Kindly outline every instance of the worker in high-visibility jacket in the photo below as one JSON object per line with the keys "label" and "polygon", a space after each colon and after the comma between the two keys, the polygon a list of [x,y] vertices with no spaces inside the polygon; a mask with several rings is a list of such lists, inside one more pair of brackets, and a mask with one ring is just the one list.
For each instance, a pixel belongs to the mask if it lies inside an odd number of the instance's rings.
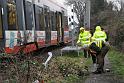
{"label": "worker in high-visibility jacket", "polygon": [[[103,70],[104,64],[104,58],[109,49],[109,47],[110,46],[106,45],[106,40],[107,36],[105,32],[101,30],[101,27],[100,26],[96,26],[96,29],[94,33],[92,38],[92,42],[89,48],[90,48],[91,52],[92,50],[91,55],[93,56],[92,59],[93,59],[95,63],[95,60],[97,60],[97,65],[98,63],[97,70],[93,73],[98,74],[102,73],[105,71]],[[95,57],[94,56],[95,55]],[[94,59],[93,58],[94,57]],[[95,58],[96,57],[96,59]]]}
{"label": "worker in high-visibility jacket", "polygon": [[[102,42],[105,42],[105,40],[107,37],[106,33],[103,31],[102,31],[100,26],[96,26],[95,32],[94,33],[91,39],[92,40],[91,43],[93,42],[100,48],[102,48]],[[96,56],[92,56],[92,58],[94,66],[96,65]],[[91,51],[91,55],[94,55],[92,53]],[[95,47],[94,49],[96,50]]]}
{"label": "worker in high-visibility jacket", "polygon": [[92,38],[95,39],[95,42],[98,47],[102,48],[102,42],[106,42],[105,41],[107,37],[106,33],[103,31],[102,31],[100,26],[96,26],[96,29],[94,33]]}
{"label": "worker in high-visibility jacket", "polygon": [[87,58],[88,56],[88,47],[89,49],[91,35],[89,31],[87,31],[82,27],[81,26],[80,31],[79,37],[77,43],[77,44],[80,43],[84,50],[84,57]]}

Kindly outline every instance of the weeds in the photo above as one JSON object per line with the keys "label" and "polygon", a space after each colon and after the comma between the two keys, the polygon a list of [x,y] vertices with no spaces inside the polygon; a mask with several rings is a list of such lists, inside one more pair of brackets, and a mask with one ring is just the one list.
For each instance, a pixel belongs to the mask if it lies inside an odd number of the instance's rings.
{"label": "weeds", "polygon": [[112,50],[111,50],[108,55],[110,56],[108,56],[112,65],[112,69],[113,71],[116,75],[120,75],[120,76],[124,77],[124,54],[118,51]]}
{"label": "weeds", "polygon": [[[47,69],[44,69],[43,62],[42,60],[43,56],[33,57],[31,53],[29,56],[25,55],[23,55],[23,60],[22,57],[17,57],[19,56],[14,57],[13,55],[7,55],[5,54],[0,56],[13,57],[15,58],[7,58],[7,60],[10,63],[8,64],[1,64],[0,67],[1,72],[0,73],[0,81],[4,83],[22,83],[23,80],[23,83],[31,83],[37,80],[42,81],[43,79],[45,83],[81,83],[83,79],[84,76],[87,75],[87,70],[84,68],[90,64],[90,60],[89,59],[85,60],[82,55],[82,53],[81,52],[79,57],[76,52],[72,52],[70,53],[66,53],[62,56],[55,56],[49,63]],[[4,60],[0,62],[2,63],[6,60]]]}

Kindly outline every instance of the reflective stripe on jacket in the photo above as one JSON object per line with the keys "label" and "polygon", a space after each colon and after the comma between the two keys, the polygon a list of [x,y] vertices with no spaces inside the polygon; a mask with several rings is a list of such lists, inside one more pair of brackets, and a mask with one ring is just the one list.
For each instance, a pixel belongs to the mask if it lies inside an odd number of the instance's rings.
{"label": "reflective stripe on jacket", "polygon": [[82,34],[82,31],[79,35],[79,37],[77,43],[79,43],[80,42],[82,46],[87,44],[88,46],[90,43],[90,39],[91,35],[89,31],[84,31]]}
{"label": "reflective stripe on jacket", "polygon": [[93,35],[92,39],[94,39],[94,41],[98,47],[102,48],[102,42],[105,42],[105,40],[107,37],[106,33],[103,31],[101,31],[101,27],[99,26],[95,28],[97,29],[96,30]]}

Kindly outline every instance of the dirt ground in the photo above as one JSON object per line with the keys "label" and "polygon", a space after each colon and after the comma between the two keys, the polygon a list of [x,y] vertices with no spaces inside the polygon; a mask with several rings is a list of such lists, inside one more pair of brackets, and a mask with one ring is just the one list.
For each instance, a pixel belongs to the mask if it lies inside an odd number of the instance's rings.
{"label": "dirt ground", "polygon": [[[92,74],[92,73],[88,76],[87,77],[87,78],[84,83],[124,83],[124,79],[121,78],[113,74],[111,67],[111,63],[109,61],[107,57],[105,57],[105,68],[103,69],[110,69],[110,72],[105,71],[105,73],[101,74]],[[91,72],[93,72],[93,66],[90,66],[92,67],[88,70]]]}

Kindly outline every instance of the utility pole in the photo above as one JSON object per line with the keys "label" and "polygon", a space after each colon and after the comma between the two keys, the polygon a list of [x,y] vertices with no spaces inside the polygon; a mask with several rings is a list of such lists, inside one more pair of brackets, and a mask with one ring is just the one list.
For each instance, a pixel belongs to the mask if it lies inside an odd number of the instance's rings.
{"label": "utility pole", "polygon": [[84,20],[84,27],[90,29],[90,11],[91,5],[90,0],[86,0],[85,3],[85,7]]}
{"label": "utility pole", "polygon": [[72,22],[71,29],[71,33],[72,39],[71,37],[72,41],[72,46],[74,46],[74,37],[73,33],[74,35],[73,29],[74,31],[74,4],[72,4],[72,7],[71,12],[73,13],[71,17],[72,21],[71,24]]}

